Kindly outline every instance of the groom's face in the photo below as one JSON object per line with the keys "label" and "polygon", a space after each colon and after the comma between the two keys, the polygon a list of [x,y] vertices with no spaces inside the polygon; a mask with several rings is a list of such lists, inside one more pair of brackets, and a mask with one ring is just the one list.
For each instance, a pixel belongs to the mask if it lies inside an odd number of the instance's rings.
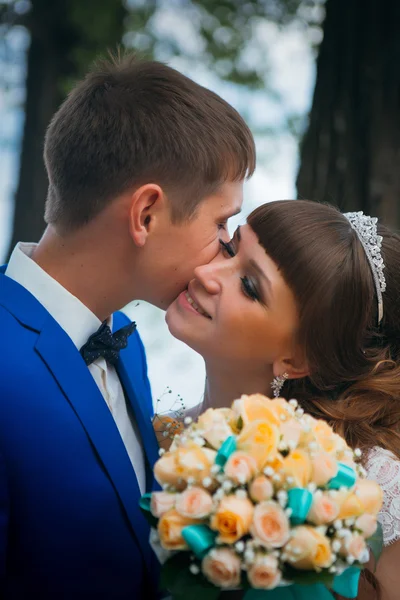
{"label": "groom's face", "polygon": [[186,287],[193,276],[196,266],[211,262],[220,251],[220,239],[225,241],[229,240],[227,224],[229,218],[240,212],[243,200],[243,181],[239,182],[227,182],[221,185],[218,191],[202,200],[193,218],[188,221],[177,224],[171,222],[170,217],[158,233],[156,242],[152,246],[152,255],[158,257],[157,264],[153,262],[145,277],[149,283],[145,299],[165,310]]}

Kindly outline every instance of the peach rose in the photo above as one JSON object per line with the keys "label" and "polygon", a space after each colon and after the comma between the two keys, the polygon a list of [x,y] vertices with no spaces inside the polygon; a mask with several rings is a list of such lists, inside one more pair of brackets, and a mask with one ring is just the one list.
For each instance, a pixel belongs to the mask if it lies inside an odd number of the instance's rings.
{"label": "peach rose", "polygon": [[243,452],[238,451],[233,453],[232,453],[225,465],[224,470],[225,475],[236,483],[243,484],[248,482],[256,475],[257,469],[257,463],[253,457]]}
{"label": "peach rose", "polygon": [[365,540],[363,536],[356,533],[343,539],[342,543],[342,547],[339,553],[343,556],[350,556],[356,560],[360,560],[365,554],[367,548]]}
{"label": "peach rose", "polygon": [[260,475],[253,480],[250,486],[249,491],[250,496],[253,501],[258,503],[264,501],[268,500],[272,497],[273,493],[273,487],[271,482],[266,476]]}
{"label": "peach rose", "polygon": [[312,481],[318,486],[323,486],[331,479],[336,476],[338,469],[338,465],[336,459],[330,454],[324,451],[322,451],[315,456],[311,458],[312,472]]}
{"label": "peach rose", "polygon": [[232,430],[228,423],[229,414],[216,409],[208,409],[198,418],[198,427],[201,431],[202,437],[214,448],[218,450],[226,439],[232,435]]}
{"label": "peach rose", "polygon": [[292,451],[289,455],[284,458],[282,469],[286,477],[291,477],[293,480],[289,487],[306,487],[311,480],[312,472],[312,468],[310,459],[307,453],[301,449],[297,449]]}
{"label": "peach rose", "polygon": [[282,547],[288,541],[289,537],[290,528],[288,519],[284,511],[279,504],[273,501],[264,501],[256,506],[254,510],[253,522],[251,526],[251,532],[256,541],[269,549]]}
{"label": "peach rose", "polygon": [[261,470],[265,465],[268,458],[272,458],[277,452],[277,448],[279,441],[279,431],[277,427],[271,423],[266,421],[254,421],[244,427],[237,438],[237,449],[246,453],[253,457],[256,461],[258,469]]}
{"label": "peach rose", "polygon": [[150,510],[153,516],[159,519],[163,514],[167,512],[171,509],[175,507],[175,505],[177,494],[161,491],[153,492],[151,497]]}
{"label": "peach rose", "polygon": [[383,493],[381,487],[374,481],[369,480],[365,479],[360,479],[357,483],[355,490],[355,494],[359,499],[363,507],[364,511],[370,514],[377,515],[382,507],[383,497]]}
{"label": "peach rose", "polygon": [[356,529],[360,530],[361,534],[366,539],[370,538],[375,532],[377,528],[377,520],[375,515],[372,515],[365,513],[356,519],[355,526]]}
{"label": "peach rose", "polygon": [[211,495],[203,489],[198,487],[190,487],[177,496],[175,509],[182,515],[187,518],[202,519],[208,516],[211,512],[213,505],[213,501]]}
{"label": "peach rose", "polygon": [[180,550],[187,549],[187,545],[182,536],[182,530],[187,526],[200,523],[198,520],[187,518],[178,513],[174,508],[167,512],[168,513],[163,514],[158,523],[158,527],[157,527],[160,539],[160,543],[163,548],[167,550]]}
{"label": "peach rose", "polygon": [[241,565],[239,557],[230,548],[217,548],[210,551],[202,561],[202,571],[205,577],[213,584],[217,587],[224,589],[236,588],[240,585]]}
{"label": "peach rose", "polygon": [[302,570],[313,570],[316,568],[325,568],[331,565],[333,557],[328,538],[317,531],[312,527],[306,526],[299,526],[294,529],[291,539],[285,547],[284,552],[287,558],[287,561],[297,569]]}
{"label": "peach rose", "polygon": [[192,477],[193,483],[201,483],[203,479],[210,476],[212,466],[215,460],[216,452],[212,450],[193,445],[189,447],[179,447],[173,452],[165,453],[156,463],[154,469],[155,477],[159,484],[168,484],[178,489],[183,489],[187,481]]}
{"label": "peach rose", "polygon": [[260,394],[254,394],[252,395],[243,395],[239,400],[235,400],[232,405],[232,409],[237,421],[242,420],[243,427],[255,421],[265,421],[280,426],[279,415],[278,417],[270,399]]}
{"label": "peach rose", "polygon": [[249,581],[252,587],[256,589],[266,589],[264,590],[274,589],[279,583],[281,579],[281,572],[279,569],[279,564],[277,558],[273,556],[263,555],[257,555],[254,561],[247,571]]}
{"label": "peach rose", "polygon": [[330,496],[322,493],[314,495],[313,503],[307,517],[308,521],[317,525],[321,525],[331,523],[338,517],[339,511],[339,504]]}
{"label": "peach rose", "polygon": [[212,516],[210,523],[210,527],[219,533],[218,541],[222,543],[232,544],[241,538],[249,532],[254,510],[252,503],[246,498],[240,498],[234,495],[231,495],[223,497],[216,511]]}

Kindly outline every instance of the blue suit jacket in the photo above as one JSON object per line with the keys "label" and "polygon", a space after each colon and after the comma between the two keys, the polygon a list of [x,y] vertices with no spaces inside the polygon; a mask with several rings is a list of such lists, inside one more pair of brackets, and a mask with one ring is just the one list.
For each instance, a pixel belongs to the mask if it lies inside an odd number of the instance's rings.
{"label": "blue suit jacket", "polygon": [[[155,597],[155,561],[148,544],[148,527],[138,507],[140,494],[135,474],[113,418],[86,365],[71,340],[39,302],[24,288],[3,274],[2,269],[0,278],[0,597],[7,599],[38,598],[42,600],[83,599],[147,600]],[[152,407],[144,349],[138,333],[134,331],[126,349],[121,352],[117,371],[141,433],[148,466],[148,489],[152,487],[151,468],[157,458],[157,444],[151,424]],[[115,313],[114,330],[126,324],[129,320],[121,313]]]}

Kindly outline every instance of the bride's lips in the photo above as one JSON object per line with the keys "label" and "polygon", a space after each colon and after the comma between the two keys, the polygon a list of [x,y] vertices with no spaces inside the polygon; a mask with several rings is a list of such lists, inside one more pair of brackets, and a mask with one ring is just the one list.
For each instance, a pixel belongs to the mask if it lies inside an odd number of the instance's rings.
{"label": "bride's lips", "polygon": [[184,290],[178,297],[178,302],[183,308],[192,312],[199,316],[202,316],[208,319],[211,319],[211,316],[205,311],[194,297],[190,294],[189,290]]}

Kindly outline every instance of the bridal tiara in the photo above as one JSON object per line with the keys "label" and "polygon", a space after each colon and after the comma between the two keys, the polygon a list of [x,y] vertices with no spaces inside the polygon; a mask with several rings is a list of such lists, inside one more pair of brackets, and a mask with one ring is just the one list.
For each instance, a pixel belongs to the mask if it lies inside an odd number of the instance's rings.
{"label": "bridal tiara", "polygon": [[356,233],[365,251],[372,273],[375,285],[378,305],[378,326],[383,318],[383,293],[386,289],[386,282],[383,270],[385,267],[381,252],[382,241],[383,237],[377,234],[377,228],[378,218],[364,215],[362,211],[356,212],[343,213]]}

